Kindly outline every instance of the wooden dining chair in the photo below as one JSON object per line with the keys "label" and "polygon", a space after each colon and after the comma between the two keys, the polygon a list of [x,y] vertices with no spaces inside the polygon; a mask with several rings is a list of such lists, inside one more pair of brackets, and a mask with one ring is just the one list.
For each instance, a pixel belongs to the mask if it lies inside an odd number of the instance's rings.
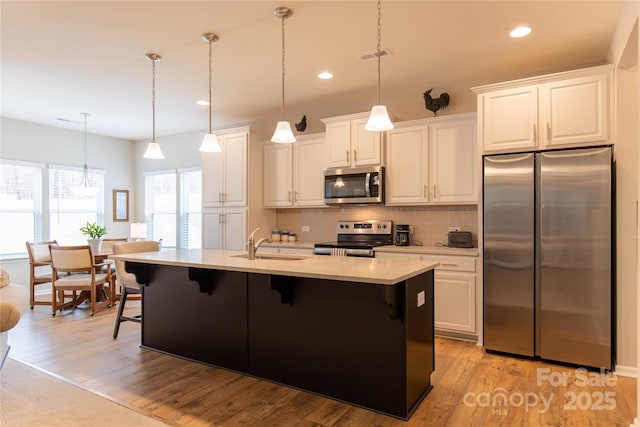
{"label": "wooden dining chair", "polygon": [[[127,296],[131,294],[142,294],[142,285],[138,283],[134,274],[126,272],[125,267],[125,262],[121,260],[115,260],[117,279],[122,289],[118,311],[113,334],[113,338],[116,339],[119,331],[120,323],[126,321],[130,321],[138,323],[142,323],[142,315],[126,316],[123,314]],[[155,252],[160,250],[159,243],[155,241],[138,241],[134,242],[121,243],[113,245],[114,254],[142,253],[147,252]]]}
{"label": "wooden dining chair", "polygon": [[[52,284],[52,315],[55,316],[58,310],[62,311],[64,308],[75,307],[85,299],[89,299],[91,304],[91,316],[95,313],[97,309],[104,307],[111,307],[112,301],[110,297],[111,293],[106,291],[104,287],[112,284],[111,270],[107,268],[106,273],[100,272],[105,263],[95,264],[93,255],[89,246],[57,246],[50,246],[53,279]],[[58,273],[67,273],[65,276]],[[99,295],[102,300],[97,300]],[[69,290],[71,294],[67,294]]]}
{"label": "wooden dining chair", "polygon": [[25,242],[29,259],[30,279],[30,308],[33,309],[35,305],[51,305],[51,300],[46,301],[40,300],[36,300],[35,296],[36,286],[46,284],[50,287],[52,280],[52,276],[51,259],[49,246],[57,246],[57,240],[42,242]]}

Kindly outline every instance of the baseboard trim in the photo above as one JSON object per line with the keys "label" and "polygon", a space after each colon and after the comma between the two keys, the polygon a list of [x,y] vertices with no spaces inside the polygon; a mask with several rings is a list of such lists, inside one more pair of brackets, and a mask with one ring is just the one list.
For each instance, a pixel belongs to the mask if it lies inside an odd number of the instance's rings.
{"label": "baseboard trim", "polygon": [[630,366],[617,365],[615,368],[614,373],[617,375],[621,376],[634,378],[638,378],[638,370],[636,367]]}

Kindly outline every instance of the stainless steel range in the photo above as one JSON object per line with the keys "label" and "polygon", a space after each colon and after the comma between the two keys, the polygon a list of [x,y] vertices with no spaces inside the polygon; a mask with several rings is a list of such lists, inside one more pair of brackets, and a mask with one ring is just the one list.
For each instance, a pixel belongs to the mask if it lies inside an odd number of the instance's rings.
{"label": "stainless steel range", "polygon": [[336,226],[337,234],[337,241],[332,242],[316,243],[314,247],[314,254],[319,255],[347,256],[370,257],[375,257],[374,247],[393,244],[393,230],[392,221],[385,220],[385,221],[372,220],[359,222],[345,221],[338,221]]}

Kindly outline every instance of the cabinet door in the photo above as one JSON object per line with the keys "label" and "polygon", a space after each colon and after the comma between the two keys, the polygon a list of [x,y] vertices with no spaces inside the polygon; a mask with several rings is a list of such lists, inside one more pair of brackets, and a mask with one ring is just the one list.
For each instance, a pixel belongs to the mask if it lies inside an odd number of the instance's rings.
{"label": "cabinet door", "polygon": [[327,155],[327,166],[331,168],[334,167],[349,167],[351,164],[351,149],[350,145],[351,131],[351,125],[349,120],[344,122],[330,123],[326,125]]}
{"label": "cabinet door", "polygon": [[471,274],[446,272],[436,270],[435,277],[435,328],[461,332],[476,333],[475,310],[475,275]]}
{"label": "cabinet door", "polygon": [[324,138],[297,142],[294,151],[294,201],[294,206],[324,206],[323,187],[325,163],[325,148]]}
{"label": "cabinet door", "polygon": [[247,154],[248,136],[246,132],[234,135],[229,135],[224,137],[223,152],[225,160],[224,169],[224,188],[222,197],[224,206],[246,206],[247,180]]}
{"label": "cabinet door", "polygon": [[223,240],[222,211],[220,210],[211,211],[203,210],[202,216],[203,236],[203,249],[223,249]]}
{"label": "cabinet door", "polygon": [[601,142],[608,139],[609,96],[608,91],[609,84],[607,75],[597,75],[572,79],[540,85],[540,127],[545,126],[545,132],[541,135],[544,145],[553,147],[568,144]]}
{"label": "cabinet door", "polygon": [[203,207],[212,206],[222,206],[223,169],[224,162],[223,159],[223,153],[212,153],[206,152],[202,154],[202,201]]}
{"label": "cabinet door", "polygon": [[381,132],[371,132],[364,129],[368,119],[360,119],[351,121],[351,143],[353,160],[352,165],[356,166],[377,165],[381,164]]}
{"label": "cabinet door", "polygon": [[478,195],[476,180],[476,121],[472,119],[456,122],[434,124],[430,126],[430,163],[429,167],[431,180],[432,201],[438,203],[449,203],[470,202],[477,203]]}
{"label": "cabinet door", "polygon": [[246,251],[247,236],[246,213],[246,209],[225,210],[223,219],[224,233],[224,249],[231,250]]}
{"label": "cabinet door", "polygon": [[537,86],[526,86],[521,88],[501,90],[483,95],[482,109],[480,116],[483,128],[483,147],[485,151],[532,149],[537,147],[538,121],[538,103]]}
{"label": "cabinet door", "polygon": [[385,191],[386,205],[413,205],[424,204],[428,202],[428,127],[424,125],[393,129],[387,133],[387,163],[385,181]]}
{"label": "cabinet door", "polygon": [[292,160],[293,144],[266,144],[264,147],[264,207],[287,207],[292,205]]}

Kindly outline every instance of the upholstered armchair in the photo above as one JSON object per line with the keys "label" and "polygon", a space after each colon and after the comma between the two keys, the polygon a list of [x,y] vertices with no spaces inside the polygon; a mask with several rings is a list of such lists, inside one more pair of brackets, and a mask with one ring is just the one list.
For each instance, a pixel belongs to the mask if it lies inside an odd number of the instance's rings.
{"label": "upholstered armchair", "polygon": [[[53,279],[52,306],[52,315],[55,316],[58,310],[62,311],[64,308],[75,307],[86,299],[90,299],[92,316],[98,308],[111,307],[112,303],[110,296],[113,292],[107,292],[103,287],[113,285],[110,267],[105,272],[101,272],[101,268],[107,265],[103,263],[95,264],[93,255],[89,246],[50,246]],[[72,295],[66,295],[66,291],[71,291]],[[64,277],[61,273],[67,273]],[[100,294],[101,300],[97,300]]]}

